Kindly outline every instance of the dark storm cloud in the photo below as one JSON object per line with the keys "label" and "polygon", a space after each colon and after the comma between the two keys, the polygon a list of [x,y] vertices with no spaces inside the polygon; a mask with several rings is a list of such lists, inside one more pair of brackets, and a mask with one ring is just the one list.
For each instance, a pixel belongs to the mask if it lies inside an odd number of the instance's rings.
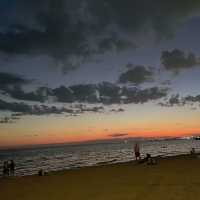
{"label": "dark storm cloud", "polygon": [[153,88],[140,89],[136,88],[130,89],[132,88],[123,88],[122,95],[123,93],[123,102],[127,104],[130,103],[140,104],[149,102],[150,101],[157,100],[162,98],[166,96],[168,92],[168,88],[167,88],[151,87]]}
{"label": "dark storm cloud", "polygon": [[[149,40],[148,35],[153,33],[156,40],[158,40],[171,37],[178,26],[197,11],[199,11],[200,6],[200,2],[196,0],[176,0],[172,1],[156,0],[126,0],[122,1],[110,0],[68,0],[61,0],[57,1],[51,0],[13,0],[8,3],[5,0],[0,2],[1,11],[0,14],[0,50],[5,53],[12,54],[25,54],[36,55],[45,54],[59,60],[67,60],[73,63],[85,60],[92,55],[112,50],[122,50],[131,47],[140,46],[137,37],[142,37]],[[72,59],[75,57],[80,59]]]}
{"label": "dark storm cloud", "polygon": [[140,103],[144,103],[149,101],[158,99],[163,97],[166,96],[167,92],[167,89],[165,88],[153,87],[152,88],[140,89],[136,87],[120,87],[117,85],[112,84],[110,83],[106,83],[106,82],[100,85],[99,94],[99,102],[100,102],[104,104],[117,104]]}
{"label": "dark storm cloud", "polygon": [[5,100],[0,100],[0,110],[3,111],[19,112],[26,113],[26,112],[30,112],[32,110],[31,107],[32,106],[29,106],[23,103],[12,103],[4,101]]}
{"label": "dark storm cloud", "polygon": [[74,85],[69,87],[69,89],[73,92],[74,100],[79,102],[83,102],[94,103],[97,101],[96,93],[97,89],[97,86],[94,84],[80,84],[78,85]]}
{"label": "dark storm cloud", "polygon": [[30,92],[26,92],[21,88],[23,87],[17,86],[13,86],[13,87],[5,89],[4,91],[12,97],[12,98],[20,100],[29,101],[45,102],[52,93],[51,89],[44,87],[40,87],[35,90],[36,91]]}
{"label": "dark storm cloud", "polygon": [[3,111],[8,111],[12,112],[19,113],[22,115],[41,115],[56,114],[69,113],[73,113],[73,110],[71,109],[63,108],[65,107],[59,108],[55,106],[37,105],[30,105],[25,103],[11,102],[7,102],[3,100],[0,100],[0,110]]}
{"label": "dark storm cloud", "polygon": [[[42,102],[42,103],[46,102],[50,99],[55,102],[62,103],[87,103],[91,104],[100,103],[106,105],[117,104],[140,103],[144,103],[152,100],[156,100],[166,96],[167,92],[167,88],[159,87],[154,87],[143,89],[136,87],[132,87],[124,85],[122,86],[116,83],[106,82],[101,82],[97,84],[82,84],[72,85],[68,87],[64,86],[56,87],[58,88],[39,87],[32,91],[25,91],[23,87],[26,84],[32,82],[29,80],[27,80],[19,76],[13,74],[3,73],[0,72],[0,80],[1,84],[0,89],[3,93],[8,95],[14,99],[18,100],[29,101]],[[137,66],[130,65],[127,65],[128,71],[124,73],[120,76],[120,80],[124,82],[128,81],[137,84],[152,80],[153,73],[153,69],[151,67]]]}
{"label": "dark storm cloud", "polygon": [[118,85],[111,83],[107,82],[103,82],[99,84],[98,83],[97,89],[98,87],[98,101],[104,104],[117,104],[121,102],[121,96],[120,91],[121,93],[121,89]]}
{"label": "dark storm cloud", "polygon": [[[91,103],[96,103],[97,101],[96,91],[98,90],[97,85],[93,84],[79,84],[77,85],[73,85],[69,87],[61,86],[57,88],[53,89],[45,88],[42,90],[46,90],[46,95],[50,95],[55,97],[56,99],[56,101],[64,103],[82,102]],[[43,100],[45,99],[45,95],[43,95]],[[41,93],[44,94],[44,93],[45,92]]]}
{"label": "dark storm cloud", "polygon": [[14,74],[2,72],[0,72],[0,87],[1,91],[3,89],[9,88],[8,87],[16,85],[19,86],[30,83],[32,81],[30,81],[26,79],[21,76]]}
{"label": "dark storm cloud", "polygon": [[24,116],[29,115],[39,116],[57,114],[55,115],[67,114],[71,116],[77,116],[81,114],[91,112],[96,113],[100,113],[104,112],[104,107],[102,106],[89,106],[83,105],[81,104],[70,108],[62,107],[47,105],[41,104],[43,105],[31,105],[27,103],[17,102],[9,102],[0,99],[0,111],[8,111],[12,113],[10,117],[8,117],[0,118],[0,123],[3,124],[8,123],[12,123],[20,119]]}
{"label": "dark storm cloud", "polygon": [[153,79],[153,71],[151,67],[140,66],[136,66],[132,65],[129,64],[128,66],[127,64],[128,70],[120,75],[119,80],[120,83],[132,83],[136,85],[137,85],[141,84],[145,82],[152,81]]}
{"label": "dark storm cloud", "polygon": [[[67,4],[69,2],[62,0],[58,1],[50,0],[35,1],[31,0],[30,1],[18,0],[15,8],[15,12],[17,16],[14,16],[12,21],[8,25],[0,34],[0,49],[4,52],[10,54],[30,54],[35,55],[46,54],[59,60],[64,60],[65,56],[69,58],[74,55],[79,56],[86,56],[88,52],[87,48],[87,44],[85,44],[85,38],[83,34],[85,34],[84,28],[86,24],[84,26],[80,19],[74,19],[75,21],[73,23],[70,14],[71,11]],[[23,20],[19,19],[23,16]]]}
{"label": "dark storm cloud", "polygon": [[74,98],[73,91],[69,89],[70,88],[64,86],[60,86],[60,87],[53,89],[53,94],[57,99],[58,102],[68,103],[72,103],[75,99]]}
{"label": "dark storm cloud", "polygon": [[126,133],[117,133],[113,134],[110,134],[107,136],[111,137],[116,138],[128,136],[128,134]]}
{"label": "dark storm cloud", "polygon": [[6,90],[8,94],[15,99],[20,100],[28,101],[45,102],[51,97],[55,98],[55,102],[62,103],[83,103],[96,104],[100,103],[105,105],[118,104],[141,103],[145,103],[152,100],[156,100],[166,96],[168,92],[168,88],[153,87],[144,89],[140,89],[136,87],[124,87],[126,86],[120,87],[119,85],[107,82],[103,82],[98,84],[84,84],[74,85],[69,87],[61,86],[57,88],[53,89],[48,88],[44,87],[41,87],[32,92],[24,92],[21,88],[16,87]]}
{"label": "dark storm cloud", "polygon": [[58,102],[65,103],[79,102],[82,103],[101,103],[105,105],[117,104],[140,103],[144,103],[152,100],[156,100],[166,96],[168,91],[168,89],[164,88],[155,87],[143,89],[140,89],[136,87],[121,87],[115,84],[107,82],[101,82],[103,83],[95,84],[78,85],[70,86],[69,88],[62,86],[61,87],[61,88],[54,89],[60,93],[54,93],[55,97],[56,97]]}
{"label": "dark storm cloud", "polygon": [[200,64],[199,60],[194,54],[190,52],[187,55],[184,51],[177,49],[175,49],[171,51],[163,51],[161,57],[161,61],[166,70],[171,70],[177,73],[178,72],[184,69],[188,69],[193,67],[199,64]]}
{"label": "dark storm cloud", "polygon": [[169,98],[164,101],[166,102],[162,102],[158,104],[165,107],[181,106],[189,105],[193,105],[192,106],[196,103],[200,103],[200,95],[193,96],[189,95],[184,97],[180,97],[180,95],[178,94],[174,95],[173,95]]}

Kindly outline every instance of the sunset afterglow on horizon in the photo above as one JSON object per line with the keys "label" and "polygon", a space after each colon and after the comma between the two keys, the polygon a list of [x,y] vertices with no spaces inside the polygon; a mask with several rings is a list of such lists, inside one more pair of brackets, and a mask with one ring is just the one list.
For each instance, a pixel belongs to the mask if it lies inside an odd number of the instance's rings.
{"label": "sunset afterglow on horizon", "polygon": [[200,1],[174,1],[174,3],[157,1],[155,9],[150,3],[139,1],[133,1],[117,2],[110,0],[95,4],[90,0],[60,1],[45,0],[39,1],[10,0],[12,1],[0,1],[0,148],[30,145],[80,142],[98,140],[121,139],[127,138],[178,137],[200,135],[200,48],[199,44],[200,26]]}
{"label": "sunset afterglow on horizon", "polygon": [[[107,114],[97,113],[86,116],[80,116],[69,118],[63,116],[58,118],[57,116],[41,117],[28,117],[16,123],[1,125],[2,132],[1,137],[1,147],[12,146],[18,146],[38,144],[68,143],[75,142],[81,142],[93,140],[112,139],[118,138],[141,137],[179,137],[193,135],[198,135],[200,132],[200,128],[198,118],[199,113],[190,109],[190,108],[184,111],[181,107],[176,109],[177,113],[171,108],[160,108],[156,110],[149,111],[148,115],[145,113],[145,107],[143,112],[140,107],[146,105],[138,105],[126,106],[127,110],[122,113]],[[137,111],[137,115],[134,117],[134,106]],[[160,112],[165,112],[166,115],[162,116]],[[127,109],[132,106],[133,111]],[[70,126],[66,126],[66,122],[70,124]],[[184,115],[186,111],[188,115]]]}

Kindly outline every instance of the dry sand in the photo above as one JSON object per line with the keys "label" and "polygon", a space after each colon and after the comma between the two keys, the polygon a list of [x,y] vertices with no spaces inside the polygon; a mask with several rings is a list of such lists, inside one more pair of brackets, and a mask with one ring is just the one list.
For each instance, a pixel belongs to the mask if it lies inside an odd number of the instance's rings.
{"label": "dry sand", "polygon": [[53,173],[49,175],[41,177],[37,176],[32,176],[4,179],[0,179],[0,199],[3,200],[135,200],[187,200],[196,200],[200,199],[200,159],[189,156],[179,156],[165,159],[160,159],[157,165],[153,166],[149,166],[145,164],[128,163],[111,165],[107,166],[89,167],[76,170],[71,170]]}

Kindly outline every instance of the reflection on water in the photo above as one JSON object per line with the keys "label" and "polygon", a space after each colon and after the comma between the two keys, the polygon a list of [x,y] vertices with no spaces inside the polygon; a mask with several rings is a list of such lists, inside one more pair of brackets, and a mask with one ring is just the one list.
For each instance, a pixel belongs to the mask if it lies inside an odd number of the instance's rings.
{"label": "reflection on water", "polygon": [[[29,149],[24,149],[12,150],[0,151],[0,163],[1,167],[0,169],[2,172],[2,164],[4,160],[14,159],[16,163],[16,174],[20,176],[33,174],[37,173],[39,169],[43,169],[46,171],[54,171],[66,169],[70,169],[79,167],[88,166],[111,163],[125,162],[129,161],[133,159],[133,146],[134,140],[125,141],[110,142],[95,144],[64,145],[51,146],[45,147],[41,147]],[[200,140],[156,140],[152,141],[144,140],[140,142],[142,156],[144,156],[147,152],[155,156],[164,156],[162,157],[188,153],[193,146],[197,151],[200,151]]]}

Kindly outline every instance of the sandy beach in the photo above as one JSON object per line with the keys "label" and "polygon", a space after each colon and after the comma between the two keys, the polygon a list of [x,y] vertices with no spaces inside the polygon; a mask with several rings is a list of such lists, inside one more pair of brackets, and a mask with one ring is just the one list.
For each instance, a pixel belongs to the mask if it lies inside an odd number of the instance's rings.
{"label": "sandy beach", "polygon": [[155,199],[170,200],[177,199],[184,200],[192,200],[197,199],[200,195],[200,175],[199,171],[200,163],[200,159],[189,156],[178,156],[174,157],[159,159],[157,165],[152,166],[144,164],[137,164],[133,162],[120,164],[93,167],[89,167],[73,170],[68,170],[60,172],[55,172],[43,177],[36,176],[16,177],[14,178],[0,179],[0,192],[2,200],[62,200],[66,199],[71,200],[132,200],[136,199],[145,200],[157,200]]}

